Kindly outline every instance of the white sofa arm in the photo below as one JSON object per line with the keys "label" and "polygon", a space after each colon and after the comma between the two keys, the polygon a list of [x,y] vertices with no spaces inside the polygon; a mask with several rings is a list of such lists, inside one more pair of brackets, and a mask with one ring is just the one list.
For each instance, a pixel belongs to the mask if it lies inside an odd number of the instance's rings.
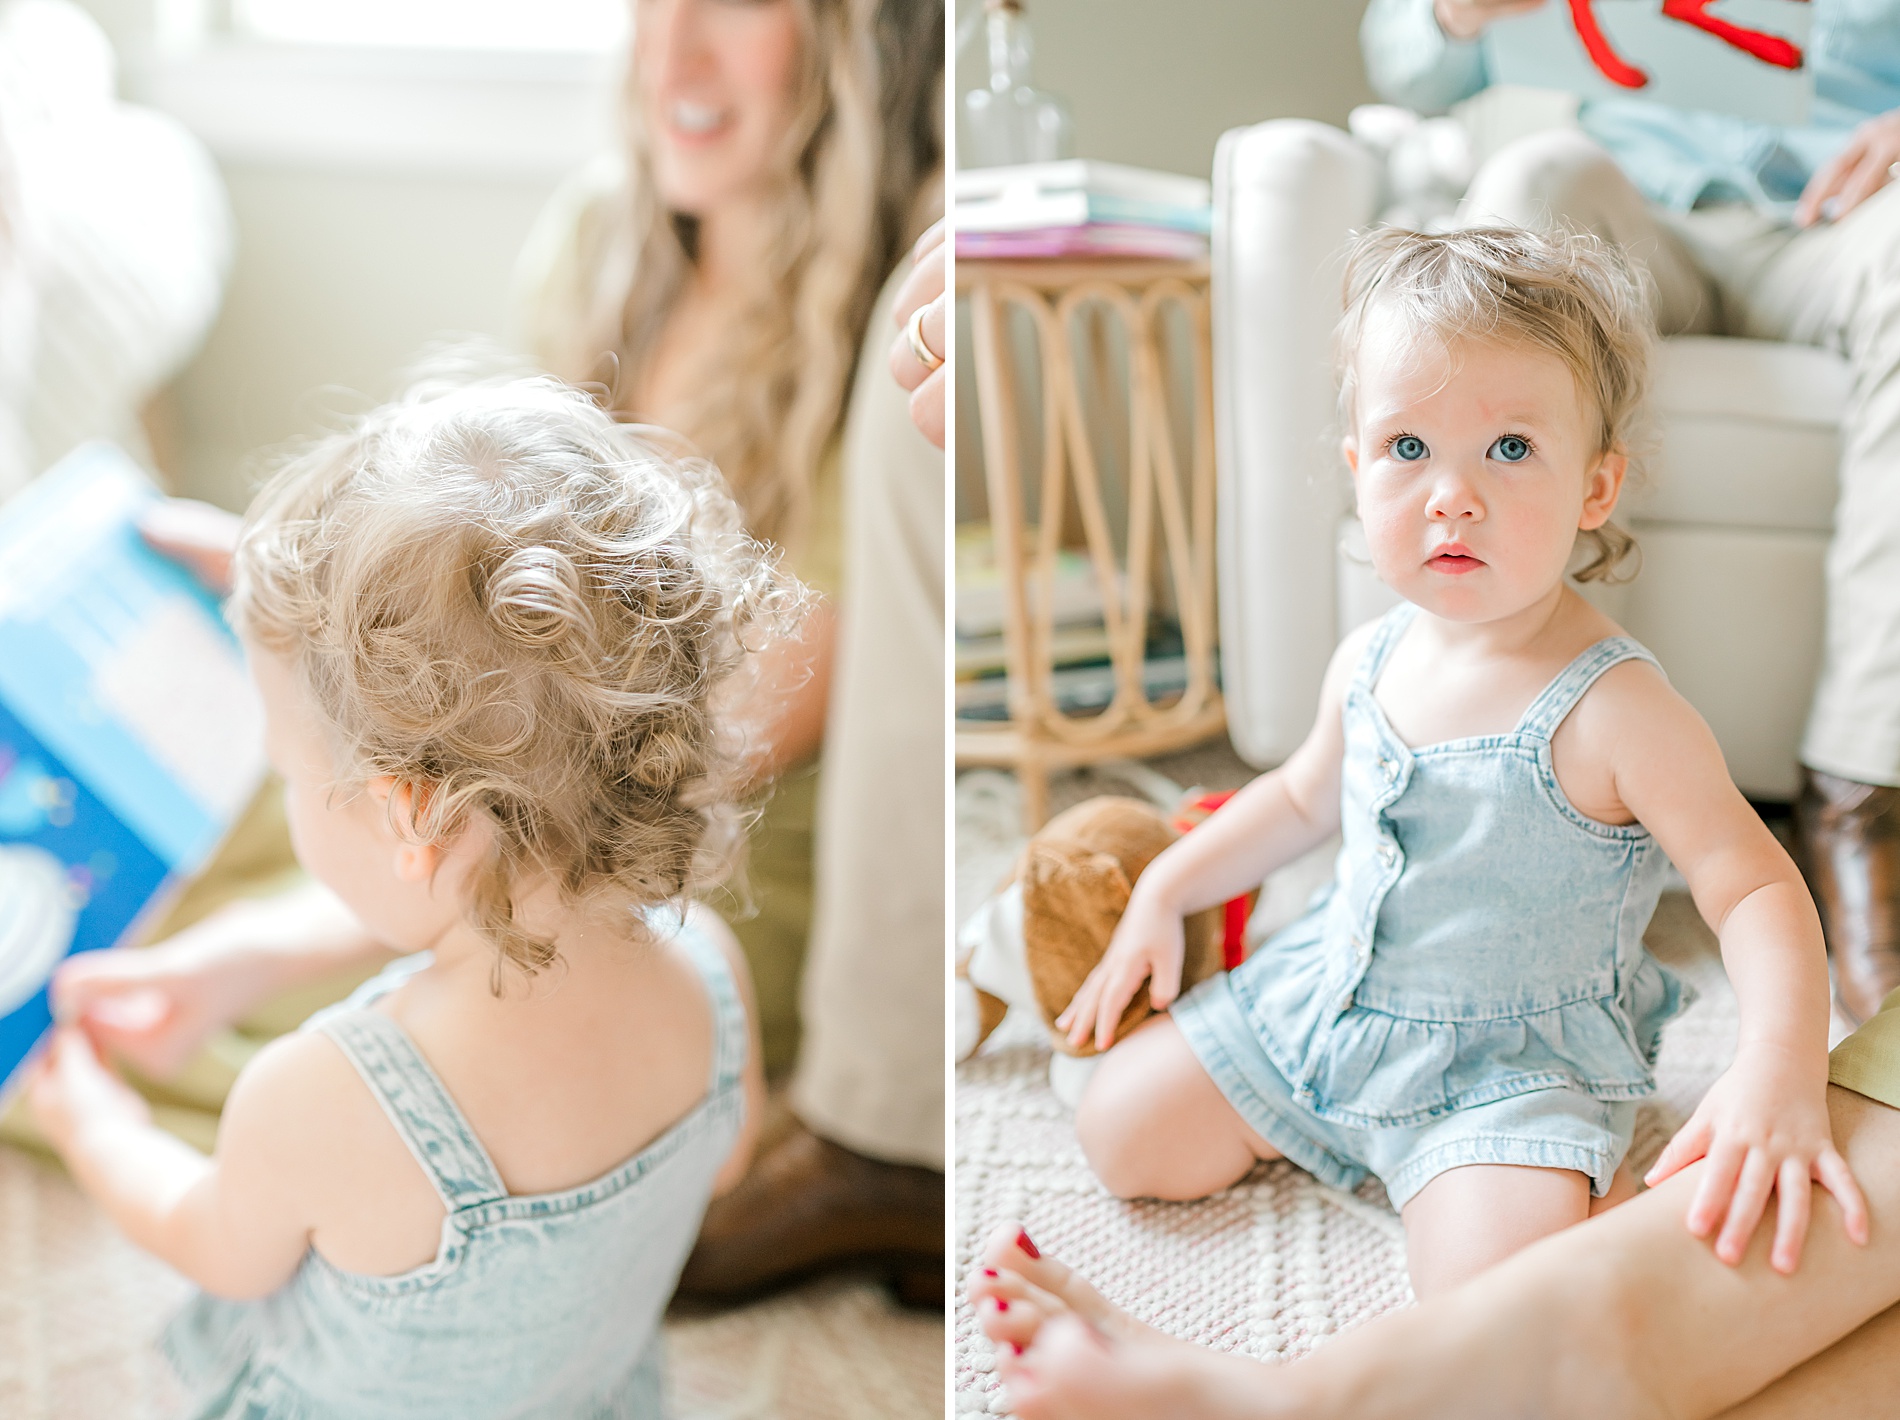
{"label": "white sofa arm", "polygon": [[1336,527],[1346,502],[1338,448],[1329,336],[1339,316],[1342,257],[1347,234],[1374,219],[1381,177],[1376,157],[1341,130],[1308,120],[1275,120],[1223,134],[1215,154],[1212,254],[1212,326],[1218,493],[1217,556],[1224,691],[1232,741],[1241,756],[1259,767],[1280,762],[1304,739],[1316,711],[1319,688],[1338,634],[1335,580]]}

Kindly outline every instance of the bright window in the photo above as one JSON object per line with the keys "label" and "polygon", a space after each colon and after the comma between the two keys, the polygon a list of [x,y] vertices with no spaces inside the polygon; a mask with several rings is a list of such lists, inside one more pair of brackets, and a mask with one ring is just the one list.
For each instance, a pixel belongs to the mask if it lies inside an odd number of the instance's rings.
{"label": "bright window", "polygon": [[233,0],[233,20],[236,31],[262,39],[303,43],[495,50],[600,51],[617,47],[626,37],[629,0]]}

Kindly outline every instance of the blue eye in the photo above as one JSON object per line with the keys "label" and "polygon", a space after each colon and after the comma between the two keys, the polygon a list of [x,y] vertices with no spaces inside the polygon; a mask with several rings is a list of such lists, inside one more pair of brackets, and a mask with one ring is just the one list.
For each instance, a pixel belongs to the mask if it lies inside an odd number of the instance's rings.
{"label": "blue eye", "polygon": [[1496,440],[1487,452],[1487,457],[1501,461],[1514,463],[1526,459],[1531,451],[1528,441],[1519,436],[1505,435]]}
{"label": "blue eye", "polygon": [[1403,435],[1394,441],[1391,447],[1391,452],[1394,457],[1402,461],[1416,461],[1427,457],[1429,451],[1422,439],[1411,435]]}

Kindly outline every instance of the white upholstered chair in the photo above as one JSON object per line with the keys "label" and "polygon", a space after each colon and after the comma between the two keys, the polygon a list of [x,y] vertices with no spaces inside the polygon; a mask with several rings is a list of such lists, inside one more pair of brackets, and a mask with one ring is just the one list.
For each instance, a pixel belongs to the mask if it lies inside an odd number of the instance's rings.
{"label": "white upholstered chair", "polygon": [[[1343,131],[1306,120],[1278,120],[1227,132],[1216,153],[1212,284],[1222,664],[1231,738],[1242,756],[1262,766],[1284,759],[1310,727],[1325,664],[1340,636],[1394,601],[1353,548],[1357,530],[1338,442],[1329,337],[1340,310],[1341,257],[1347,233],[1374,221],[1380,161]],[[1823,629],[1823,566],[1835,504],[1840,422],[1851,384],[1845,362],[1823,350],[1762,341],[1682,336],[1660,345],[1652,405],[1656,443],[1645,482],[1627,494],[1618,518],[1637,536],[1643,563],[1634,581],[1588,594],[1656,654],[1672,680],[1713,726],[1736,782],[1753,798],[1787,801],[1798,788],[1797,747],[1820,663]]]}

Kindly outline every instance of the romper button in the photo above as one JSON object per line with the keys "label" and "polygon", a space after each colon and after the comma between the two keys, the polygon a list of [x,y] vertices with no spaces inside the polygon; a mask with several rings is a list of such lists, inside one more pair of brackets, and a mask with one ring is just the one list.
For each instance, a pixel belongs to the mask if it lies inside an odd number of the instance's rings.
{"label": "romper button", "polygon": [[1388,865],[1392,864],[1396,859],[1397,854],[1394,845],[1387,843],[1382,843],[1378,850],[1381,860]]}
{"label": "romper button", "polygon": [[1341,995],[1336,1005],[1336,1012],[1343,1013],[1353,1005],[1354,993],[1349,990]]}
{"label": "romper button", "polygon": [[1389,758],[1382,757],[1379,762],[1381,767],[1388,779],[1396,778],[1398,770],[1396,762]]}

